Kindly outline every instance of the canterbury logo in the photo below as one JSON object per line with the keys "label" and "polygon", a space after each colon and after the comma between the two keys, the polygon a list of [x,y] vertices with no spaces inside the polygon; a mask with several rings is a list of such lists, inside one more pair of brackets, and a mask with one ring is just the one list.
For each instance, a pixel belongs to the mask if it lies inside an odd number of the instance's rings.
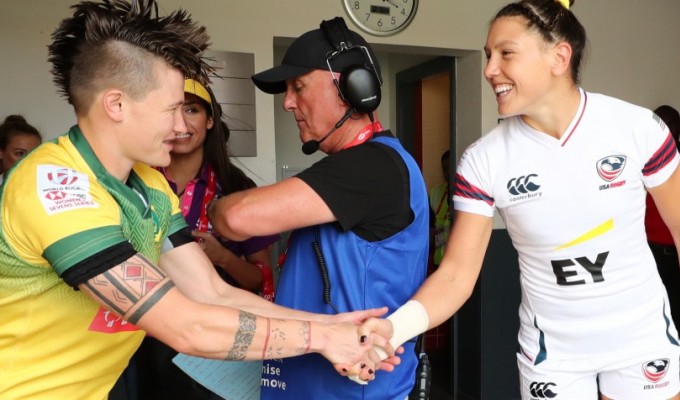
{"label": "canterbury logo", "polygon": [[558,395],[551,389],[557,385],[551,382],[532,382],[530,385],[530,394],[534,397],[540,399],[552,399]]}
{"label": "canterbury logo", "polygon": [[521,176],[517,178],[513,178],[508,181],[507,186],[508,191],[513,195],[517,195],[526,194],[537,191],[541,186],[531,181],[539,176],[536,174],[530,174],[525,176]]}

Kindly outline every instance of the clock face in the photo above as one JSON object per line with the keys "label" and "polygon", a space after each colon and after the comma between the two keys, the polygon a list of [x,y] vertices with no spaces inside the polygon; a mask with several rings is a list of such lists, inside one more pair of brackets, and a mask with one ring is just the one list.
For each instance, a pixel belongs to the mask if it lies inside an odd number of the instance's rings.
{"label": "clock face", "polygon": [[368,33],[378,36],[386,36],[394,34],[406,28],[416,14],[418,4],[418,0],[342,0],[346,11],[354,23],[361,29]]}

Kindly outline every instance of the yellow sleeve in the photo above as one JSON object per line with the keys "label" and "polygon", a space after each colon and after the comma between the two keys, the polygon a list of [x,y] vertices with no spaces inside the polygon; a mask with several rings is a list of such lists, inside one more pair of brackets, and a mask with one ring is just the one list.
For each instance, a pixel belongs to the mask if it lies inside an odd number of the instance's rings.
{"label": "yellow sleeve", "polygon": [[[106,236],[95,234],[91,235],[96,247],[125,240],[120,232],[120,210],[115,201],[107,191],[99,184],[87,165],[82,160],[71,157],[58,146],[50,143],[39,148],[38,153],[25,160],[15,169],[3,186],[2,201],[2,230],[9,246],[18,256],[30,263],[40,265],[50,265],[44,257],[44,250],[56,242],[87,231],[95,232],[102,229]],[[50,160],[43,164],[41,160]]]}

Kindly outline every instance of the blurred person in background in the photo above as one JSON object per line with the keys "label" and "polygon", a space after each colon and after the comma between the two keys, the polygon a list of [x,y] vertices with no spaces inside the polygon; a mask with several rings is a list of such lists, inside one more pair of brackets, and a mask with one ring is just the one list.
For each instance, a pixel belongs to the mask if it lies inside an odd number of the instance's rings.
{"label": "blurred person in background", "polygon": [[0,175],[0,184],[4,181],[5,175],[17,162],[20,159],[42,143],[42,137],[38,130],[27,122],[23,116],[19,115],[8,115],[0,126],[0,158],[2,175]]}

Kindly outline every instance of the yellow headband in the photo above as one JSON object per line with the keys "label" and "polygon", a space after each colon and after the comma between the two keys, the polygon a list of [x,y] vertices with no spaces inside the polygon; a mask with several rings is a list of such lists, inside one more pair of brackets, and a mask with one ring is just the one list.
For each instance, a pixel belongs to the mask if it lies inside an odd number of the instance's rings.
{"label": "yellow headband", "polygon": [[570,0],[555,0],[558,2],[566,9],[569,10],[570,6]]}
{"label": "yellow headband", "polygon": [[193,94],[197,96],[205,101],[210,105],[212,105],[211,97],[207,89],[200,83],[192,79],[186,78],[184,86],[184,92],[187,93]]}

